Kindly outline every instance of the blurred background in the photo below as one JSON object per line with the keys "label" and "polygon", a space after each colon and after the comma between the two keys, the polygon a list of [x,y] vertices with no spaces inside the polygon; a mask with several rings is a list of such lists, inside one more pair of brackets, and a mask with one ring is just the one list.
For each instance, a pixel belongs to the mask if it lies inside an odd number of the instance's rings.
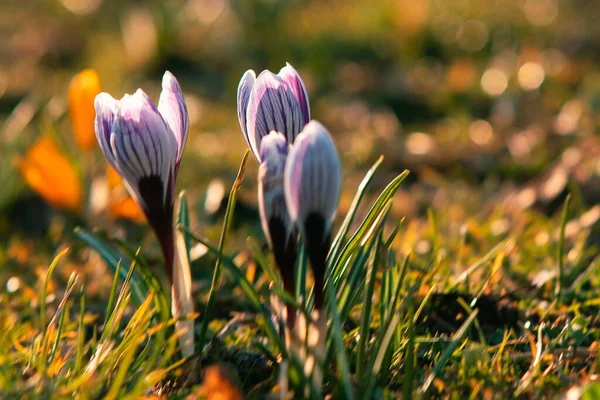
{"label": "blurred background", "polygon": [[[421,232],[428,231],[427,210],[432,209],[447,235],[457,237],[474,222],[492,236],[489,243],[531,223],[522,215],[551,218],[563,202],[568,189],[574,193],[574,202],[588,211],[573,229],[594,226],[600,215],[600,146],[595,115],[600,105],[600,45],[599,4],[590,0],[326,0],[229,0],[120,1],[100,0],[5,0],[0,3],[0,266],[0,283],[7,281],[9,291],[23,284],[23,266],[39,272],[59,246],[76,243],[71,234],[73,227],[99,228],[159,257],[135,206],[126,195],[117,177],[110,173],[96,145],[86,148],[78,144],[72,114],[86,113],[69,107],[69,88],[74,76],[87,68],[96,71],[100,88],[118,98],[141,87],[157,102],[162,74],[168,69],[179,79],[189,108],[191,127],[177,186],[190,194],[194,229],[216,241],[220,228],[220,214],[246,146],[236,118],[236,90],[239,79],[246,69],[278,71],[288,61],[298,70],[308,87],[313,117],[323,122],[332,133],[343,160],[344,188],[339,214],[343,216],[362,177],[381,154],[385,157],[368,195],[376,196],[394,176],[407,167],[412,172],[397,194],[392,212],[396,221],[407,216],[406,229],[399,243],[400,250],[427,253],[433,244]],[[232,249],[244,249],[246,236],[262,237],[256,211],[256,162],[250,159],[238,207]],[[86,261],[93,271],[99,260],[84,254],[74,258],[72,268]],[[111,275],[101,271],[88,289],[94,292],[94,283],[111,282]],[[548,243],[548,229],[530,239]]]}

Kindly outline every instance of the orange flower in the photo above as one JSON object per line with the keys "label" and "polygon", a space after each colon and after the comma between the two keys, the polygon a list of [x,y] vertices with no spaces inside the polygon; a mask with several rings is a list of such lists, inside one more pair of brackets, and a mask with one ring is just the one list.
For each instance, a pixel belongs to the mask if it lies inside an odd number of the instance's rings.
{"label": "orange flower", "polygon": [[141,222],[145,220],[143,212],[139,206],[127,193],[122,183],[122,179],[116,170],[112,167],[108,165],[107,172],[107,180],[110,198],[108,208],[111,215],[116,218],[122,218],[131,220],[137,222]]}
{"label": "orange flower", "polygon": [[78,175],[70,161],[64,156],[51,138],[43,136],[29,148],[24,158],[18,161],[18,168],[22,176],[30,187],[49,203],[56,207],[75,211],[80,208],[83,196],[81,184]]}
{"label": "orange flower", "polygon": [[94,148],[96,141],[94,126],[95,113],[94,102],[95,96],[101,92],[99,76],[94,69],[86,69],[73,77],[69,87],[69,109],[71,118],[72,128],[76,143],[82,151],[89,151]]}

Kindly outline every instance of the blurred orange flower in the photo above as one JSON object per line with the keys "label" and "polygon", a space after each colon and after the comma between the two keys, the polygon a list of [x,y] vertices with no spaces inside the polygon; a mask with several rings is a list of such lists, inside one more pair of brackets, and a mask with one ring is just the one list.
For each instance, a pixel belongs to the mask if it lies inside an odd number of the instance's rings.
{"label": "blurred orange flower", "polygon": [[80,208],[83,196],[81,183],[75,169],[69,160],[61,152],[53,140],[47,136],[43,136],[31,146],[24,157],[18,161],[18,168],[22,176],[30,187],[49,203],[56,207],[75,211]]}
{"label": "blurred orange flower", "polygon": [[76,143],[82,151],[89,151],[93,149],[96,143],[94,124],[95,115],[94,100],[97,94],[101,92],[99,76],[94,69],[85,69],[73,77],[69,87],[69,110],[71,118],[72,128]]}
{"label": "blurred orange flower", "polygon": [[122,183],[122,179],[116,170],[112,167],[108,165],[107,172],[107,180],[110,198],[108,208],[111,215],[116,218],[123,218],[138,222],[144,221],[145,217],[142,210],[132,197],[128,195]]}

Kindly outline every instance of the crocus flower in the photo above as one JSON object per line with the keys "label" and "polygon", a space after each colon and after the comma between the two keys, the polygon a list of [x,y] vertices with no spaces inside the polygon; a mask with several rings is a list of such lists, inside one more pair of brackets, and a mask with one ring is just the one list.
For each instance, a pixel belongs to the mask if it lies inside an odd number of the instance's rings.
{"label": "crocus flower", "polygon": [[264,69],[257,78],[254,70],[248,70],[243,76],[238,87],[238,117],[241,128],[247,142],[256,159],[260,162],[260,144],[262,139],[272,131],[281,132],[291,145],[296,137],[310,120],[310,109],[308,97],[304,84],[298,73],[289,63],[276,74]]}
{"label": "crocus flower", "polygon": [[[284,289],[291,293],[294,289],[294,270],[297,251],[297,233],[289,217],[283,192],[283,173],[288,150],[288,144],[292,144],[304,126],[310,119],[310,106],[304,83],[297,72],[289,63],[276,74],[265,69],[257,78],[254,70],[248,70],[243,76],[239,84],[237,93],[239,122],[246,141],[255,157],[259,161],[258,194],[259,209],[263,231],[272,250],[283,279]],[[295,317],[288,309],[288,325],[293,326]]]}
{"label": "crocus flower", "polygon": [[[167,272],[171,284],[173,316],[178,317],[194,312],[191,297],[191,279],[186,251],[180,250],[173,226],[173,217],[175,181],[188,131],[188,114],[184,98],[177,80],[170,72],[165,72],[163,79],[158,108],[140,88],[132,95],[126,94],[120,101],[105,93],[100,93],[95,100],[96,118],[95,123],[96,137],[107,160],[122,177],[125,185],[131,195],[142,208],[159,241],[165,260]],[[185,340],[181,341],[184,357],[193,354],[193,321],[179,321],[180,326],[187,329]]]}
{"label": "crocus flower", "polygon": [[323,305],[325,266],[326,257],[329,248],[331,224],[336,211],[340,196],[341,186],[341,165],[335,146],[327,129],[320,123],[314,120],[306,125],[289,152],[284,173],[284,190],[287,208],[291,219],[295,223],[303,237],[306,250],[313,270],[315,283],[315,307],[320,310]]}
{"label": "crocus flower", "polygon": [[73,77],[69,87],[68,95],[69,103],[69,112],[71,119],[72,130],[76,143],[80,150],[85,151],[89,151],[93,149],[95,145],[94,122],[95,117],[94,102],[95,97],[101,92],[99,76],[95,70],[91,69],[85,69]]}
{"label": "crocus flower", "polygon": [[[294,291],[294,267],[297,254],[296,241],[297,234],[286,207],[283,182],[284,170],[289,146],[284,135],[274,131],[261,140],[260,158],[264,161],[260,164],[258,178],[258,196],[259,212],[264,233],[273,252],[277,264],[280,268],[284,287],[290,293]],[[293,326],[294,316],[288,310],[288,322]]]}

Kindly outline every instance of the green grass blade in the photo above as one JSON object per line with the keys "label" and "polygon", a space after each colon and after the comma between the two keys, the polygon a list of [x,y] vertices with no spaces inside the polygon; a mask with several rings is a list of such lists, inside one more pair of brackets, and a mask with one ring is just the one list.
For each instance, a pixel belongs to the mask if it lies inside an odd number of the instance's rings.
{"label": "green grass blade", "polygon": [[[103,240],[96,235],[79,227],[74,230],[75,237],[76,236],[98,252],[110,268],[115,272],[120,260],[124,258],[124,257],[112,248]],[[145,288],[142,280],[136,275],[131,277],[131,293],[136,304],[142,304],[148,292],[147,288]],[[128,272],[120,268],[121,279],[125,279]]]}
{"label": "green grass blade", "polygon": [[66,288],[65,293],[57,309],[55,316],[59,318],[56,336],[51,351],[50,355],[47,363],[49,364],[53,361],[60,344],[61,339],[64,328],[64,324],[65,316],[68,312],[68,306],[67,302],[74,288],[77,279],[77,275],[73,272],[70,276]]}
{"label": "green grass blade", "polygon": [[48,289],[52,275],[61,258],[67,254],[70,248],[66,248],[55,256],[48,269],[40,295],[40,326],[43,331],[42,340],[43,342],[46,332],[46,301]]}
{"label": "green grass blade", "polygon": [[[177,215],[177,224],[185,227],[189,229],[190,227],[190,221],[189,208],[187,196],[187,192],[184,190],[182,190],[179,195],[179,203]],[[186,247],[188,254],[188,260],[189,258],[189,253],[191,246],[191,241],[189,237],[184,237]]]}
{"label": "green grass blade", "polygon": [[427,393],[435,378],[437,377],[456,348],[459,346],[471,325],[474,321],[479,311],[475,310],[465,321],[457,331],[453,335],[450,343],[439,359],[433,370],[427,378],[419,391],[424,394]]}
{"label": "green grass blade", "polygon": [[400,229],[404,222],[404,218],[402,218],[398,223],[393,231],[386,240],[384,246],[386,248],[390,248]]}
{"label": "green grass blade", "polygon": [[338,259],[337,258],[341,249],[343,241],[349,230],[365,192],[371,181],[376,171],[381,164],[384,157],[381,155],[369,170],[359,185],[349,209],[343,222],[335,237],[332,242],[331,250],[328,256],[328,263],[332,260]]}
{"label": "green grass blade", "polygon": [[400,315],[396,313],[388,323],[385,329],[383,337],[377,342],[375,357],[370,366],[370,373],[366,380],[367,384],[365,389],[361,398],[374,398],[373,393],[375,386],[381,370],[382,365],[392,339],[394,333],[400,321]]}
{"label": "green grass blade", "polygon": [[328,277],[338,281],[339,278],[339,267],[344,264],[346,258],[349,257],[362,240],[369,231],[373,221],[377,219],[381,211],[389,202],[403,181],[408,175],[408,170],[405,170],[393,180],[382,192],[369,211],[352,237],[348,241],[341,252],[340,256],[335,258],[331,258],[328,270]]}
{"label": "green grass blade", "polygon": [[[285,352],[285,349],[277,331],[271,320],[270,314],[265,306],[258,293],[239,268],[235,263],[232,257],[222,254],[223,265],[231,272],[240,287],[250,302],[253,308],[259,312],[263,318],[265,325],[265,331],[271,343],[275,344],[280,351]],[[189,236],[193,240],[207,247],[208,251],[215,255],[219,255],[219,249],[206,239],[194,234],[184,227],[179,227],[183,234]]]}
{"label": "green grass blade", "polygon": [[223,253],[226,241],[228,230],[232,220],[238,191],[244,176],[246,163],[248,158],[249,151],[247,150],[244,155],[238,171],[238,173],[231,190],[225,214],[224,221],[222,228],[221,236],[219,241],[218,254],[208,299],[201,328],[199,339],[200,348],[202,349],[204,344],[205,339],[216,292],[219,285],[222,272],[223,260]]}
{"label": "green grass blade", "polygon": [[357,376],[359,380],[363,380],[363,371],[366,346],[371,337],[370,332],[370,326],[372,318],[372,301],[374,292],[377,273],[381,258],[381,233],[378,233],[375,240],[375,251],[371,261],[368,266],[366,278],[366,289],[363,301],[360,330],[359,331],[359,341],[356,359],[357,371]]}
{"label": "green grass blade", "polygon": [[295,278],[294,280],[296,284],[295,291],[295,295],[297,299],[301,299],[303,307],[306,308],[307,302],[308,302],[307,293],[306,279],[307,275],[308,263],[307,255],[304,248],[303,240],[301,238],[298,247],[298,252],[297,261],[295,267]]}
{"label": "green grass blade", "polygon": [[331,332],[333,336],[333,342],[335,346],[335,350],[336,361],[343,398],[349,400],[353,400],[354,396],[352,386],[350,379],[349,363],[347,354],[344,346],[342,324],[339,317],[335,300],[335,294],[330,282],[326,280],[325,284],[327,293],[328,303],[332,318],[331,325]]}
{"label": "green grass blade", "polygon": [[115,272],[113,277],[113,281],[106,309],[106,313],[104,323],[103,325],[106,326],[108,320],[113,311],[118,287],[118,282],[121,268],[122,264],[120,259],[117,264]]}
{"label": "green grass blade", "polygon": [[414,390],[413,386],[415,374],[416,361],[415,350],[415,328],[414,324],[410,324],[408,328],[408,339],[407,346],[405,351],[404,374],[404,378],[402,384],[403,395],[403,399],[412,399]]}
{"label": "green grass blade", "polygon": [[84,354],[85,332],[85,303],[84,288],[82,284],[80,296],[80,311],[78,323],[77,340],[75,356],[75,365],[74,372],[79,373],[81,369]]}
{"label": "green grass blade", "polygon": [[471,274],[487,264],[489,262],[495,257],[497,253],[506,248],[510,241],[511,240],[506,240],[501,242],[496,245],[487,253],[481,258],[470,266],[463,272],[459,276],[456,280],[450,287],[447,291],[452,291],[468,278]]}
{"label": "green grass blade", "polygon": [[569,217],[569,210],[571,199],[571,194],[568,194],[565,200],[561,221],[560,229],[559,242],[557,253],[557,266],[558,270],[555,288],[555,295],[557,300],[561,301],[564,282],[564,261],[565,239],[565,231],[566,227]]}

